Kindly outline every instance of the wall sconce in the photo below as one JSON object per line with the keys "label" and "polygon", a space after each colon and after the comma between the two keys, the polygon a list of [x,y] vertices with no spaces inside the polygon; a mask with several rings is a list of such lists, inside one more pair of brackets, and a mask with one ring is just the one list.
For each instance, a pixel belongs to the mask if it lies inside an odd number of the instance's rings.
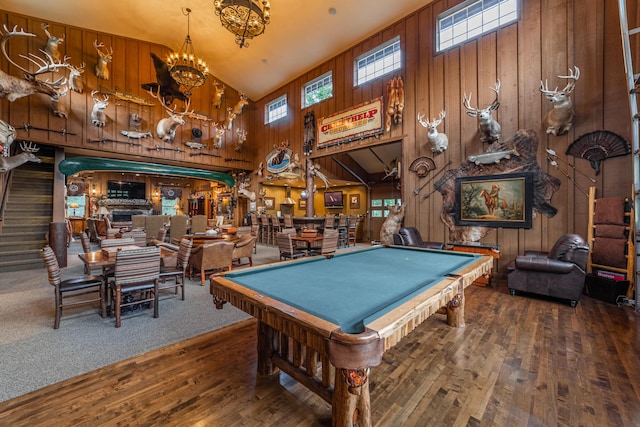
{"label": "wall sconce", "polygon": [[97,185],[93,184],[92,193],[93,196],[97,195],[96,194],[96,186]]}

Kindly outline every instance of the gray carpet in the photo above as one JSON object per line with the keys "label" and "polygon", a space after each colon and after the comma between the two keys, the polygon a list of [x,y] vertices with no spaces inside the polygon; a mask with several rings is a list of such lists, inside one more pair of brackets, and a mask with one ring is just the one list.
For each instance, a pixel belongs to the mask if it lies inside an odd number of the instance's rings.
{"label": "gray carpet", "polygon": [[[159,318],[153,319],[153,310],[140,310],[123,317],[121,328],[116,329],[114,317],[100,318],[98,309],[87,305],[64,310],[59,330],[53,330],[54,310],[54,289],[48,282],[45,267],[39,269],[3,274],[0,280],[0,401],[4,401],[40,388],[155,349],[226,326],[247,318],[247,315],[228,304],[221,310],[216,310],[213,305],[208,286],[201,286],[199,281],[187,280],[185,302],[169,291],[160,297]],[[83,266],[76,254],[82,250],[79,241],[71,244],[68,253],[68,266],[63,269],[63,278],[77,276],[83,274]],[[278,260],[278,250],[274,247],[259,245],[258,252],[254,257],[254,263],[262,264]]]}

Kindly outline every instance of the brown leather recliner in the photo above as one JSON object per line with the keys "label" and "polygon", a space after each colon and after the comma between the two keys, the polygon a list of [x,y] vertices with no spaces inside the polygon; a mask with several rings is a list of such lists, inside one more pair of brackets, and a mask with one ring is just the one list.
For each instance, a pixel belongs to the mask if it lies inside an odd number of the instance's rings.
{"label": "brown leather recliner", "polygon": [[508,288],[513,296],[519,291],[569,300],[572,307],[576,306],[583,292],[586,273],[585,269],[590,248],[581,236],[574,234],[566,234],[561,236],[548,253],[533,251],[525,252],[525,255],[519,256],[507,267]]}
{"label": "brown leather recliner", "polygon": [[193,270],[196,269],[200,271],[201,279],[201,283],[204,287],[205,281],[205,275],[207,271],[220,270],[225,270],[230,271],[232,266],[234,243],[225,240],[221,240],[213,243],[206,244],[193,248],[189,259],[190,273],[190,277],[193,277]]}
{"label": "brown leather recliner", "polygon": [[236,261],[236,266],[240,266],[247,265],[247,263],[243,263],[241,262],[243,258],[247,258],[249,267],[253,265],[252,257],[257,238],[257,237],[250,234],[246,234],[241,236],[235,244],[233,252],[233,260]]}
{"label": "brown leather recliner", "polygon": [[395,245],[410,246],[426,248],[433,249],[444,249],[444,242],[437,242],[423,241],[420,233],[418,229],[414,227],[401,227],[398,233],[393,235],[394,243]]}

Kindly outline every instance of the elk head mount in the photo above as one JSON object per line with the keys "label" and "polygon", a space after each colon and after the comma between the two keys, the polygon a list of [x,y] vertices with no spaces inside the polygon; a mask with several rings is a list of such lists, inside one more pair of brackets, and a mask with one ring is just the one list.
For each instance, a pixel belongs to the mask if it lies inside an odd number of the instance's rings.
{"label": "elk head mount", "polygon": [[448,138],[446,134],[438,132],[437,127],[442,121],[446,116],[446,112],[444,110],[440,112],[440,118],[436,120],[435,118],[430,122],[424,119],[424,115],[420,115],[418,112],[417,119],[420,124],[427,129],[427,140],[431,143],[432,147],[432,152],[438,154],[444,152],[448,147]]}
{"label": "elk head mount", "polygon": [[63,76],[54,81],[39,80],[39,76],[69,68],[67,56],[61,62],[57,62],[47,53],[41,50],[45,57],[43,58],[33,54],[25,55],[17,55],[33,64],[38,68],[33,72],[23,67],[10,58],[7,52],[7,44],[8,40],[14,37],[35,37],[34,34],[25,32],[23,29],[17,30],[17,25],[10,30],[4,25],[4,32],[0,31],[0,48],[7,61],[24,73],[24,78],[15,77],[0,70],[0,98],[7,98],[11,103],[17,99],[37,93],[42,93],[54,99],[56,99],[65,94],[67,89],[67,79]]}
{"label": "elk head mount", "polygon": [[498,141],[501,135],[501,126],[492,116],[492,112],[498,109],[500,105],[498,98],[501,82],[497,79],[495,86],[491,90],[495,92],[496,96],[493,102],[487,107],[483,109],[475,108],[471,108],[470,102],[472,94],[471,92],[468,97],[465,92],[463,96],[463,104],[467,110],[467,115],[477,118],[480,135],[480,140],[484,143],[491,144]]}
{"label": "elk head mount", "polygon": [[553,90],[549,90],[547,81],[540,83],[540,90],[553,105],[553,109],[548,112],[544,118],[543,123],[546,129],[546,133],[556,136],[563,135],[571,128],[575,113],[571,98],[568,96],[575,90],[575,85],[580,76],[580,71],[578,67],[574,65],[574,69],[569,69],[570,74],[566,76],[558,76],[559,78],[568,79],[568,84],[559,92],[557,87]]}

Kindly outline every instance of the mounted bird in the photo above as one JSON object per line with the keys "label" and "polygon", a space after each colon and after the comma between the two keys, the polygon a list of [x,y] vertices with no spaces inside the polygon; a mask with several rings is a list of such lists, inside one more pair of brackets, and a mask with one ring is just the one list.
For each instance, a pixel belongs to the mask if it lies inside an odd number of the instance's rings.
{"label": "mounted bird", "polygon": [[175,98],[186,103],[188,98],[180,89],[180,85],[172,78],[167,65],[164,61],[152,52],[149,54],[151,55],[156,73],[156,78],[157,82],[145,83],[140,86],[149,92],[159,94],[159,97],[164,100],[164,105],[167,106],[171,105]]}

